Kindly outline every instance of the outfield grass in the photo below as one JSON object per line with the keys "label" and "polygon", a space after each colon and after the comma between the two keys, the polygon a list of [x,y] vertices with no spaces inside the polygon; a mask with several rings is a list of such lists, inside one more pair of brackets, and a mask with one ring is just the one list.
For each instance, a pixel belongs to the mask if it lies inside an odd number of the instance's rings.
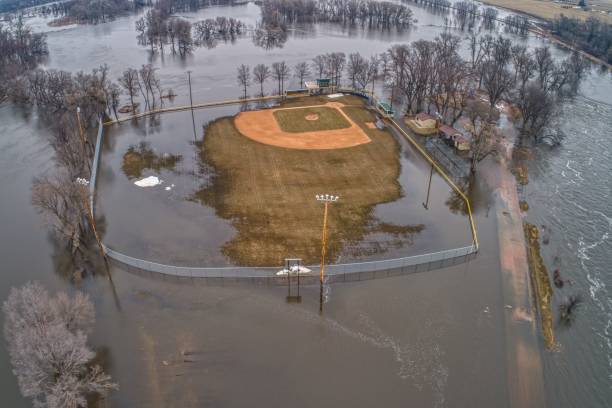
{"label": "outfield grass", "polygon": [[[336,109],[328,107],[306,107],[304,108],[296,108],[274,111],[273,115],[282,130],[286,132],[295,133],[330,130],[343,129],[352,126]],[[307,115],[318,115],[318,120],[306,120]]]}
{"label": "outfield grass", "polygon": [[[260,266],[281,265],[285,257],[300,257],[307,263],[319,263],[323,207],[315,198],[316,194],[327,193],[340,195],[340,200],[330,206],[328,260],[333,261],[347,245],[359,243],[368,233],[383,233],[392,234],[407,244],[412,243],[413,236],[425,227],[421,225],[391,225],[380,222],[372,215],[376,204],[395,201],[401,197],[401,188],[398,179],[400,170],[398,142],[386,131],[368,128],[364,123],[375,121],[375,115],[362,107],[344,107],[346,114],[364,130],[372,140],[370,143],[348,148],[332,150],[301,150],[280,148],[255,142],[239,133],[234,126],[232,118],[219,119],[208,126],[201,148],[200,157],[205,166],[215,170],[211,182],[196,193],[194,199],[214,208],[218,216],[230,220],[237,232],[235,237],[223,245],[222,250],[233,262],[242,265]],[[313,104],[317,98],[301,101],[292,100],[292,104],[300,103]],[[364,105],[361,100],[350,101]]]}

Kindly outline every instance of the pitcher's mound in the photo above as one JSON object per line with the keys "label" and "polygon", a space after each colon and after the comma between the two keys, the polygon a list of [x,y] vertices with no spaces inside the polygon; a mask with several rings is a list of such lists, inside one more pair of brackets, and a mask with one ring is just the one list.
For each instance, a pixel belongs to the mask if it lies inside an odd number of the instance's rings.
{"label": "pitcher's mound", "polygon": [[331,102],[324,105],[270,109],[242,112],[234,118],[234,123],[239,132],[245,136],[260,143],[281,147],[295,149],[334,149],[351,147],[371,142],[367,134],[347,115],[342,111],[343,103]]}

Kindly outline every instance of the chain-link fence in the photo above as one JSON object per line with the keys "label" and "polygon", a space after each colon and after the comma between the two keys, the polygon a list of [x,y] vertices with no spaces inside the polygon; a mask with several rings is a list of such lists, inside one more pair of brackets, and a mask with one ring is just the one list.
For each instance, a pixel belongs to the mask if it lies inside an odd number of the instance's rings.
{"label": "chain-link fence", "polygon": [[[475,246],[470,246],[425,254],[393,259],[343,264],[331,264],[325,266],[326,282],[345,282],[365,280],[429,271],[467,262],[475,256],[476,250]],[[105,246],[107,256],[116,263],[129,271],[157,274],[178,279],[204,279],[215,280],[219,279],[261,281],[282,284],[286,283],[287,277],[286,273],[277,274],[282,270],[284,266],[269,267],[192,267],[167,265],[131,257]],[[308,273],[300,273],[300,278],[304,284],[314,283],[319,281],[320,265],[311,265],[306,267],[312,271]],[[292,279],[296,277],[292,273]]]}
{"label": "chain-link fence", "polygon": [[[465,247],[400,258],[343,264],[333,264],[325,266],[325,274],[327,282],[339,282],[364,280],[419,272],[437,269],[469,261],[478,251],[477,244]],[[287,279],[286,275],[277,275],[283,266],[269,267],[193,267],[166,265],[132,257],[110,248],[105,245],[105,252],[110,259],[131,271],[142,272],[180,279],[193,279],[252,280],[283,284]],[[104,125],[100,119],[94,155],[90,185],[90,201],[92,212],[94,208],[97,177],[104,133]],[[308,266],[311,272],[307,274],[299,274],[305,284],[319,280],[320,265]]]}

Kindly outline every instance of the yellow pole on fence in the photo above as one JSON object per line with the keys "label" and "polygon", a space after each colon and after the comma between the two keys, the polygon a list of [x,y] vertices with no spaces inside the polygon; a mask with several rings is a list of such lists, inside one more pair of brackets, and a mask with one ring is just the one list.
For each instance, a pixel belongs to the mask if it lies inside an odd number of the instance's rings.
{"label": "yellow pole on fence", "polygon": [[473,237],[473,243],[478,251],[479,243],[475,224],[469,199],[464,193],[435,161],[414,139],[397,124],[393,118],[389,118],[389,120],[395,127],[421,154],[424,157],[434,166],[437,171],[445,180],[460,196],[466,204],[471,229]]}

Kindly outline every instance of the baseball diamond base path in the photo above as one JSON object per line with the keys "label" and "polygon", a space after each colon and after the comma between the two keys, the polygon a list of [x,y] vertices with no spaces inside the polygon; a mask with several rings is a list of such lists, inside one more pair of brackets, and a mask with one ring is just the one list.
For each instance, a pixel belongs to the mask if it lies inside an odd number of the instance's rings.
{"label": "baseball diamond base path", "polygon": [[[346,148],[368,143],[372,140],[368,136],[342,109],[345,105],[338,102],[330,102],[323,105],[304,106],[287,108],[270,109],[242,112],[235,117],[234,124],[240,133],[249,138],[260,143],[280,147],[293,149],[318,150]],[[340,129],[302,132],[286,132],[281,129],[274,115],[275,111],[311,108],[312,107],[326,107],[335,109],[350,123],[349,127]]]}

